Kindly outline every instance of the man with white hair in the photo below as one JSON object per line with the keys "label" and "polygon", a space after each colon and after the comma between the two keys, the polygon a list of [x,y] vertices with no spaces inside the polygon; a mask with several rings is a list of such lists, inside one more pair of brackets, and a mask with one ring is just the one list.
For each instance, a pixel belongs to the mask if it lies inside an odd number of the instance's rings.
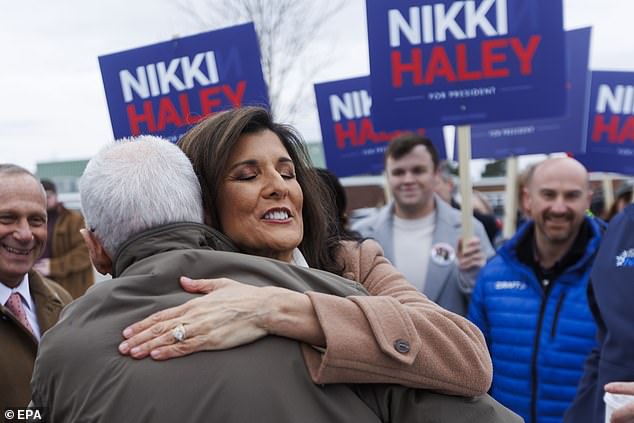
{"label": "man with white hair", "polygon": [[[88,229],[83,232],[96,268],[101,272],[110,272],[115,279],[96,286],[66,309],[60,321],[43,342],[32,383],[34,405],[46,408],[50,423],[85,420],[145,422],[202,421],[241,422],[278,422],[421,421],[418,416],[460,411],[467,421],[508,421],[509,413],[486,396],[476,399],[459,398],[387,385],[315,385],[308,374],[299,343],[289,338],[266,336],[255,342],[233,349],[201,353],[163,362],[131,359],[118,353],[121,328],[156,311],[183,303],[196,295],[181,290],[179,276],[239,278],[246,283],[272,290],[279,286],[300,291],[311,290],[339,295],[364,295],[357,285],[331,274],[290,265],[279,261],[236,253],[230,242],[221,234],[203,225],[203,210],[199,183],[187,157],[175,146],[163,140],[148,136],[106,147],[90,161],[80,181],[80,195]],[[177,325],[173,331],[174,343],[187,338],[187,326]]]}

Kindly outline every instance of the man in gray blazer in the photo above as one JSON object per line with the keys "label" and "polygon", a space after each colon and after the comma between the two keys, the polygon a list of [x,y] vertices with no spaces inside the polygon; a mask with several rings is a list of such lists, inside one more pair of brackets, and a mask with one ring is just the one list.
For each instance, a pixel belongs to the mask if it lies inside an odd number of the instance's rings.
{"label": "man in gray blazer", "polygon": [[447,309],[464,316],[467,312],[469,297],[474,285],[477,274],[488,258],[495,254],[481,223],[474,218],[475,237],[463,243],[461,239],[461,213],[440,199],[433,191],[438,179],[438,153],[430,140],[414,134],[401,134],[390,143],[385,154],[385,167],[389,189],[394,200],[382,208],[378,212],[355,223],[352,228],[363,236],[374,238],[382,245],[385,255],[405,276],[410,282],[431,299]]}

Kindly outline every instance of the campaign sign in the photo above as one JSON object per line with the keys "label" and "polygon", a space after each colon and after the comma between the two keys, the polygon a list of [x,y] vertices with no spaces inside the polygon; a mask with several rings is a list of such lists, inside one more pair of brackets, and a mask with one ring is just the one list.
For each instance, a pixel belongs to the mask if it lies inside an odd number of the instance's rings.
{"label": "campaign sign", "polygon": [[457,125],[561,116],[565,111],[565,53],[562,6],[561,0],[366,0],[369,44],[371,83],[375,104],[373,114],[376,127],[383,130],[420,124],[427,126]]}
{"label": "campaign sign", "polygon": [[99,61],[115,138],[147,134],[161,135],[175,142],[192,125],[208,114],[243,105],[268,105],[268,96],[261,69],[259,47],[253,24],[248,24],[208,32],[99,57]]}
{"label": "campaign sign", "polygon": [[606,154],[630,160],[634,163],[634,72],[617,72],[595,71],[592,76],[589,119],[586,152],[590,155],[599,154]]}
{"label": "campaign sign", "polygon": [[586,134],[590,86],[590,73],[588,69],[591,28],[583,28],[566,32],[567,112],[563,117],[537,120],[528,120],[508,122],[501,124],[484,124],[471,126],[472,158],[502,158],[521,155],[560,152],[567,152],[576,153],[585,151]]}
{"label": "campaign sign", "polygon": [[414,132],[431,139],[437,149],[441,159],[446,158],[445,146],[442,128],[428,129],[417,126],[389,131],[378,131],[374,129],[372,114],[373,109],[369,77],[356,78],[325,83],[315,84],[315,90],[327,167],[339,177],[371,173],[379,173],[383,171],[384,165],[384,154],[388,142],[401,132]]}
{"label": "campaign sign", "polygon": [[612,172],[627,175],[634,175],[634,159],[630,157],[607,154],[596,153],[594,154],[587,154],[575,155],[574,158],[581,162],[589,172]]}

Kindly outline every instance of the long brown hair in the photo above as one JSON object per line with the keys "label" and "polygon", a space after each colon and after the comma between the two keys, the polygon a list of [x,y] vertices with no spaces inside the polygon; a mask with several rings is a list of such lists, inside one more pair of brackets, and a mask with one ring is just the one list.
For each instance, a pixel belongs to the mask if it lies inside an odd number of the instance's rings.
{"label": "long brown hair", "polygon": [[315,172],[301,137],[292,126],[275,123],[269,111],[260,107],[242,107],[214,114],[204,119],[186,133],[177,143],[191,161],[201,184],[207,223],[218,230],[223,230],[219,217],[217,204],[224,199],[219,198],[220,187],[226,175],[229,157],[242,135],[258,133],[265,130],[270,130],[278,136],[294,163],[297,180],[303,192],[302,216],[304,224],[304,236],[299,248],[310,266],[335,273],[342,273],[336,261],[336,251],[339,246],[339,236],[334,229],[333,214],[327,207],[323,187]]}

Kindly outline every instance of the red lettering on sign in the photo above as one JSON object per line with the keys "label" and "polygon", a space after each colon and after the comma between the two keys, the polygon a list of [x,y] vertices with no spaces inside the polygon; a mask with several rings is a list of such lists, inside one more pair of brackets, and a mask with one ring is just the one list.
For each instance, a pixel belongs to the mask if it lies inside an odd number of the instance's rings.
{"label": "red lettering on sign", "polygon": [[516,38],[511,38],[510,41],[511,47],[516,54],[520,62],[520,73],[523,75],[530,75],[532,72],[532,61],[536,52],[538,46],[541,40],[541,36],[537,35],[530,36],[530,38],[526,48],[523,47],[520,40]]}
{"label": "red lettering on sign", "polygon": [[457,80],[451,64],[444,47],[440,46],[436,46],[432,48],[431,55],[428,65],[427,72],[425,80],[425,84],[432,84],[437,76],[443,77],[448,81],[453,82]]}
{"label": "red lettering on sign", "polygon": [[161,131],[165,130],[166,126],[169,124],[179,127],[184,125],[184,123],[176,109],[176,108],[169,97],[164,97],[159,100],[158,117],[158,121],[157,130]]}
{"label": "red lettering on sign", "polygon": [[[133,104],[129,104],[126,109],[131,133],[135,134],[160,132],[171,126],[180,127],[196,123],[209,114],[222,110],[227,106],[240,107],[246,90],[247,81],[239,81],[234,88],[228,84],[210,87],[200,90],[198,94],[199,107],[192,107],[192,100],[187,92],[180,93],[177,97],[177,102],[173,102],[170,97],[161,97],[156,104],[156,100],[145,100],[142,104],[142,112],[138,112]],[[200,115],[193,115],[191,109],[200,109]]]}
{"label": "red lettering on sign", "polygon": [[[393,50],[390,57],[392,76],[392,86],[396,88],[403,86],[405,78],[409,78],[413,86],[433,84],[437,77],[449,82],[502,78],[509,77],[512,69],[519,65],[519,74],[526,76],[533,73],[533,62],[541,40],[541,35],[532,35],[525,44],[518,37],[489,39],[481,41],[479,63],[468,63],[468,45],[464,43],[458,43],[452,52],[443,45],[436,45],[431,48],[428,60],[421,47],[410,48],[409,59],[404,58],[404,52],[397,50]],[[513,63],[514,58],[517,62]]]}
{"label": "red lettering on sign", "polygon": [[133,104],[129,104],[127,107],[127,111],[128,119],[130,123],[130,127],[132,135],[139,135],[141,132],[140,128],[140,124],[144,122],[147,128],[147,132],[152,132],[156,131],[153,112],[152,107],[152,102],[148,100],[143,102],[143,113],[137,114],[136,110]]}
{"label": "red lettering on sign", "polygon": [[462,43],[457,45],[456,50],[456,58],[457,76],[459,80],[478,80],[482,78],[482,71],[469,71],[468,66],[467,48],[465,44]]}
{"label": "red lettering on sign", "polygon": [[619,128],[621,121],[621,116],[616,115],[612,115],[608,121],[605,120],[605,115],[595,115],[593,129],[591,138],[593,142],[600,142],[604,135],[607,139],[608,143],[617,144],[622,144],[626,141],[630,141],[634,142],[634,116],[628,116],[621,127]]}
{"label": "red lettering on sign", "polygon": [[[369,142],[376,144],[388,142],[404,131],[399,130],[388,132],[375,132],[372,122],[370,118],[363,118],[359,120],[351,120],[344,123],[340,122],[335,123],[334,127],[335,131],[336,144],[338,149],[342,150],[346,148],[346,143],[353,147],[363,147]],[[425,132],[424,128],[420,128],[416,131],[419,135],[424,136]]]}
{"label": "red lettering on sign", "polygon": [[483,74],[485,78],[500,78],[509,76],[509,69],[507,68],[495,69],[494,64],[503,63],[507,61],[507,55],[503,53],[495,53],[494,50],[508,46],[508,39],[493,39],[482,42],[481,47],[482,60]]}

